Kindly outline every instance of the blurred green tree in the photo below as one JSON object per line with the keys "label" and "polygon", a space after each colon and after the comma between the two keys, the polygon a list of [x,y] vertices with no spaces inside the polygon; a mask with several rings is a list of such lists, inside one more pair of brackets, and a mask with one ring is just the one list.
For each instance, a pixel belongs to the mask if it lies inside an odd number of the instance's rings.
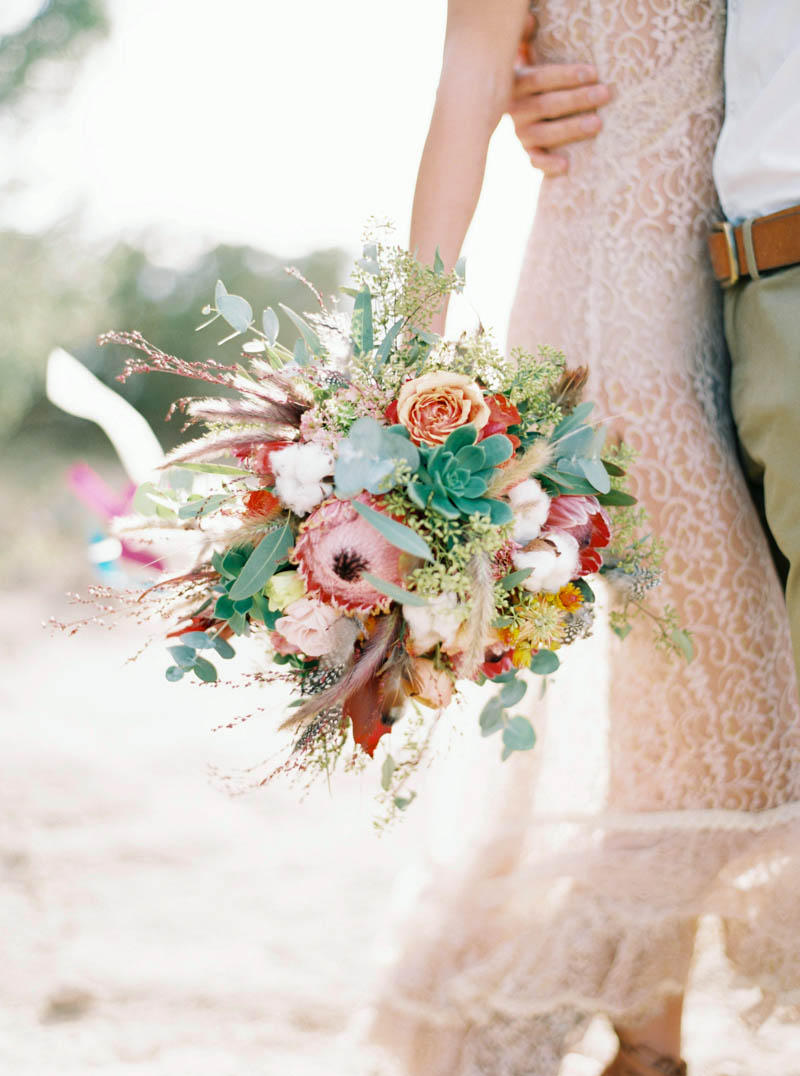
{"label": "blurred green tree", "polygon": [[[71,445],[93,437],[90,425],[63,416],[44,399],[45,359],[55,345],[71,351],[105,382],[132,402],[147,418],[166,447],[175,443],[180,433],[181,422],[163,423],[171,400],[203,390],[202,384],[163,374],[133,377],[124,387],[115,380],[124,362],[123,348],[96,346],[96,335],[110,329],[137,329],[163,350],[193,361],[212,356],[227,362],[238,361],[240,340],[216,347],[226,330],[217,324],[198,334],[194,330],[204,320],[201,308],[213,298],[215,281],[222,278],[229,290],[247,296],[256,310],[282,302],[297,310],[312,309],[316,303],[310,292],[284,269],[284,260],[246,246],[219,246],[202,254],[183,270],[156,264],[143,250],[129,244],[118,244],[109,250],[88,249],[67,228],[43,234],[0,232],[0,291],[4,313],[0,321],[0,437],[16,432],[24,420],[27,436],[46,436],[57,441],[68,433]],[[293,260],[299,271],[325,293],[332,294],[343,280],[345,254],[335,249],[315,252]],[[281,341],[292,348],[297,334],[287,318],[281,317]]]}
{"label": "blurred green tree", "polygon": [[0,36],[0,108],[14,101],[28,85],[30,76],[38,65],[47,60],[74,62],[82,58],[89,46],[108,31],[108,22],[104,0],[46,0],[32,19],[15,32]]}

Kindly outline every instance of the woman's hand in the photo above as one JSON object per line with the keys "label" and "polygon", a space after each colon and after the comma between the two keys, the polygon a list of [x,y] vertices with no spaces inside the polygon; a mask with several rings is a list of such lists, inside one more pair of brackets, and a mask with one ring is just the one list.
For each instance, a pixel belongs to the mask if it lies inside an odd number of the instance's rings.
{"label": "woman's hand", "polygon": [[610,100],[609,88],[598,81],[597,70],[591,64],[539,64],[533,44],[536,28],[535,20],[529,16],[518,55],[519,64],[515,69],[510,113],[518,137],[534,166],[550,177],[566,174],[569,166],[568,155],[557,150],[573,143],[595,137],[602,127],[602,121],[596,110]]}

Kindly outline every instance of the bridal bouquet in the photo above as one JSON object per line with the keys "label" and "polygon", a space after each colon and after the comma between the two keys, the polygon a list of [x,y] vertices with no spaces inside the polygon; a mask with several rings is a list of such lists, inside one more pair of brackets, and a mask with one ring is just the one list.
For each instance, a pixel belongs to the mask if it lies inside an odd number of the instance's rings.
{"label": "bridal bouquet", "polygon": [[[279,317],[269,308],[256,324],[250,304],[218,283],[206,326],[222,320],[241,341],[241,364],[187,363],[150,346],[138,333],[110,333],[101,338],[137,349],[121,377],[146,370],[176,373],[215,385],[215,396],[180,400],[173,406],[205,431],[173,452],[166,466],[185,480],[143,485],[133,503],[138,515],[122,525],[127,539],[150,526],[194,532],[201,551],[188,571],[159,580],[149,593],[173,619],[166,679],[217,680],[216,660],[232,658],[236,638],[252,635],[261,647],[266,680],[288,679],[298,695],[285,724],[293,730],[292,751],[282,768],[327,769],[353,740],[363,761],[389,733],[396,754],[395,724],[405,714],[405,759],[386,753],[381,778],[391,806],[402,809],[410,800],[405,783],[426,743],[424,713],[445,708],[462,682],[491,682],[498,687],[479,714],[482,733],[502,739],[502,758],[535,745],[529,719],[513,712],[526,690],[521,669],[546,676],[559,668],[559,652],[591,631],[595,598],[588,579],[600,572],[622,584],[624,600],[612,626],[623,637],[630,628],[628,614],[660,579],[658,542],[639,539],[643,514],[626,488],[627,449],[620,445],[604,448],[604,432],[590,424],[591,402],[581,400],[586,370],[567,370],[563,355],[548,349],[502,356],[483,329],[449,342],[429,331],[432,319],[449,294],[463,287],[463,267],[423,266],[411,254],[378,238],[368,243],[354,271],[351,313],[315,294],[316,311],[303,316],[281,307],[299,334],[292,352],[278,342]],[[686,653],[691,643],[669,610],[657,617],[660,642]],[[187,489],[187,475],[202,476],[203,491]]]}

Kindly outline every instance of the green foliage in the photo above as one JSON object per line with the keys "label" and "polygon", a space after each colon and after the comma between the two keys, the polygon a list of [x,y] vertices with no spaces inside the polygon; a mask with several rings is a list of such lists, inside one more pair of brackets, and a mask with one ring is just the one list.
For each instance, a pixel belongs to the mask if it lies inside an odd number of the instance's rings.
{"label": "green foliage", "polygon": [[372,573],[364,571],[361,576],[364,580],[372,585],[375,589],[401,604],[416,606],[424,606],[428,604],[427,600],[419,594],[407,590],[377,576]]}
{"label": "green foliage", "polygon": [[448,273],[420,263],[413,254],[389,242],[389,229],[372,227],[363,255],[352,275],[357,292],[368,287],[372,298],[372,322],[382,338],[393,323],[400,319],[423,331],[429,329],[433,318],[440,311],[450,292],[463,290],[463,280],[455,271]]}
{"label": "green foliage", "polygon": [[533,728],[529,720],[523,716],[519,715],[509,719],[503,730],[503,751],[501,757],[504,762],[512,753],[531,750],[535,746],[536,736]]}
{"label": "green foliage", "polygon": [[288,522],[282,526],[274,528],[264,536],[243,565],[229,592],[230,598],[236,603],[244,599],[250,599],[264,588],[281,563],[285,562],[295,539]]}
{"label": "green foliage", "polygon": [[539,649],[530,662],[530,670],[537,674],[545,676],[555,672],[560,666],[560,661],[556,653],[547,649]]}
{"label": "green foliage", "polygon": [[507,710],[517,704],[524,696],[527,690],[527,683],[519,680],[513,672],[507,676],[495,678],[495,683],[502,683],[500,691],[485,704],[479,716],[479,722],[482,736],[487,737],[502,731],[503,752],[501,756],[504,761],[513,753],[532,749],[536,741],[535,733],[529,719],[520,715],[509,717]]}
{"label": "green foliage", "polygon": [[195,631],[184,633],[181,637],[181,643],[167,648],[175,664],[168,667],[165,673],[166,679],[170,682],[178,682],[186,673],[193,672],[203,683],[215,682],[218,678],[217,670],[211,662],[196,652],[201,649],[212,650],[220,657],[227,660],[234,656],[234,649],[227,641],[217,636]]}
{"label": "green foliage", "polygon": [[[241,585],[243,591],[250,590],[252,581],[257,577],[257,570],[264,578],[265,585],[275,570],[272,566],[273,560],[279,556],[285,532],[289,528],[279,527],[267,535],[255,549],[250,545],[230,549],[223,554],[217,552],[212,555],[211,561],[220,578],[213,588],[213,616],[218,620],[225,621],[236,635],[249,635],[249,625],[251,620],[260,620],[272,629],[282,613],[270,609],[268,600],[262,589],[236,598],[232,592],[247,569],[246,583]],[[252,567],[249,563],[265,542],[269,543]],[[271,552],[274,559],[268,558]]]}
{"label": "green foliage", "polygon": [[395,547],[425,560],[434,560],[433,555],[429,546],[415,531],[387,515],[374,509],[367,505],[357,501],[352,501],[353,508],[389,542]]}

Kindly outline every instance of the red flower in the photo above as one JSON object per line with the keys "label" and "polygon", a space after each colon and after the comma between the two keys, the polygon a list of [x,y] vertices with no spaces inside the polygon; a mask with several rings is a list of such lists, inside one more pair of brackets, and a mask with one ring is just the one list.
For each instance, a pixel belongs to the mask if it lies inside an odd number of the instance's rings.
{"label": "red flower", "polygon": [[389,424],[394,425],[398,424],[399,420],[398,415],[398,408],[397,401],[395,398],[386,409],[384,414],[386,419]]}
{"label": "red flower", "polygon": [[507,671],[513,667],[512,651],[505,651],[496,657],[493,655],[481,665],[481,670],[486,677],[491,680]]}
{"label": "red flower", "polygon": [[598,571],[602,564],[602,556],[597,550],[608,545],[611,539],[610,519],[606,510],[593,496],[575,495],[563,495],[552,499],[542,538],[550,531],[561,531],[572,535],[578,543],[580,551],[579,577]]}
{"label": "red flower", "polygon": [[512,443],[515,449],[519,447],[521,443],[519,438],[515,435],[507,432],[509,426],[516,425],[522,420],[516,407],[508,401],[503,394],[496,395],[484,398],[490,410],[490,416],[488,422],[479,432],[478,441],[495,434],[504,434]]}
{"label": "red flower", "polygon": [[270,490],[257,490],[246,495],[244,499],[247,515],[267,520],[278,514],[281,510],[281,502]]}

